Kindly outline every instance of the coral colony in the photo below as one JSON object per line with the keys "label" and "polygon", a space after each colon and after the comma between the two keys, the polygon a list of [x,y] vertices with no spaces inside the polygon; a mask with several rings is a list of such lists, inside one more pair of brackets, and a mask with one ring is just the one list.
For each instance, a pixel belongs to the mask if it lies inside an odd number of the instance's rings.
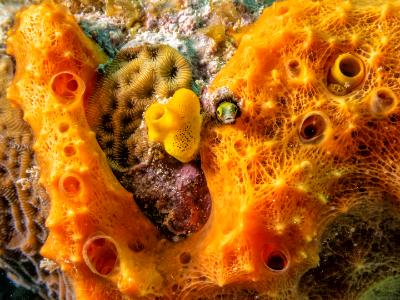
{"label": "coral colony", "polygon": [[[103,39],[113,31],[103,23],[94,31],[93,20],[82,20],[81,25],[98,44],[88,37],[65,6],[48,0],[17,12],[6,43],[7,55],[0,56],[0,183],[0,265],[12,280],[47,299],[400,299],[400,190],[399,185],[400,133],[400,1],[287,0],[267,6],[263,1],[216,1],[189,3],[182,1],[165,1],[157,5],[110,0],[105,7],[108,22],[117,29],[119,19],[130,23],[129,34],[116,29],[112,39]],[[75,2],[66,2],[73,12],[79,11]],[[124,37],[131,40],[121,48]]]}

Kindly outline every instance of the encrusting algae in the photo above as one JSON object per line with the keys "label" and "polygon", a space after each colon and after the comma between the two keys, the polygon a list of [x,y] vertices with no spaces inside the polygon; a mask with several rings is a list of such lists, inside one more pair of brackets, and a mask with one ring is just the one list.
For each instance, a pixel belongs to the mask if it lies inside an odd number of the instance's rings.
{"label": "encrusting algae", "polygon": [[[94,92],[97,66],[106,62],[106,57],[82,32],[65,8],[47,1],[20,12],[8,41],[8,52],[16,57],[17,71],[7,97],[22,109],[36,139],[33,147],[40,170],[40,180],[52,203],[46,223],[50,234],[40,252],[44,257],[57,263],[71,282],[77,299],[251,299],[373,299],[374,295],[384,292],[395,299],[399,292],[400,246],[399,242],[400,222],[398,168],[400,148],[398,138],[400,119],[398,100],[400,89],[398,43],[400,39],[400,1],[308,1],[290,0],[272,5],[242,36],[236,53],[201,96],[204,119],[202,124],[196,95],[188,89],[171,90],[165,97],[173,96],[165,105],[156,101],[153,90],[148,94],[153,104],[144,113],[145,134],[151,140],[163,142],[168,153],[162,120],[177,103],[186,106],[180,122],[165,122],[169,126],[178,125],[194,134],[186,140],[192,149],[200,148],[201,164],[213,205],[190,206],[190,220],[194,223],[205,209],[208,220],[177,243],[165,238],[140,210],[130,192],[126,191],[112,172],[113,165],[99,145],[93,128],[101,127],[100,114],[90,113],[99,90]],[[200,177],[193,163],[180,165],[185,180]],[[185,162],[194,158],[194,151],[171,155]],[[183,198],[195,198],[189,190]],[[134,119],[143,122],[138,113]],[[197,138],[201,126],[201,141]]]}

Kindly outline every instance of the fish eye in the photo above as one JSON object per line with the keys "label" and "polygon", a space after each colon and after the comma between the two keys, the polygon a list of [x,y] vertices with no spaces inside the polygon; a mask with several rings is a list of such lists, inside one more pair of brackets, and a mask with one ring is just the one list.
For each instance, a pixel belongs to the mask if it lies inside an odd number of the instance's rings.
{"label": "fish eye", "polygon": [[232,102],[224,101],[218,105],[217,110],[216,109],[217,118],[221,123],[226,124],[232,124],[238,116],[239,110],[238,105]]}
{"label": "fish eye", "polygon": [[324,136],[324,134],[328,126],[328,122],[326,117],[319,112],[311,112],[305,116],[300,124],[299,131],[299,135],[302,142],[307,143],[311,143],[320,142]]}

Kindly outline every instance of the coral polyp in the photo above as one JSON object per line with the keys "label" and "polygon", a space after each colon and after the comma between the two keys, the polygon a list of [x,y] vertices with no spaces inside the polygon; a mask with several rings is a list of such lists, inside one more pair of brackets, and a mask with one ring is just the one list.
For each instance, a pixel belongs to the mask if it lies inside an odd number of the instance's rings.
{"label": "coral polyp", "polygon": [[[76,299],[354,299],[399,298],[400,244],[400,192],[399,183],[400,139],[399,77],[400,1],[289,0],[276,3],[266,9],[257,21],[236,36],[239,44],[235,53],[209,85],[197,94],[191,91],[192,75],[190,64],[178,51],[167,45],[146,43],[121,50],[111,63],[98,47],[85,36],[71,15],[59,5],[46,1],[20,12],[8,39],[7,52],[15,57],[17,70],[7,96],[18,107],[13,109],[0,101],[0,130],[6,141],[0,149],[1,160],[0,226],[14,230],[0,237],[0,246],[6,257],[30,259],[40,249],[42,264],[57,278],[67,277]],[[45,188],[43,200],[49,200],[50,210],[42,231],[34,224],[43,224],[44,215],[35,216],[35,192],[40,191],[39,183]],[[230,31],[223,26],[204,30],[221,48]],[[39,181],[27,180],[26,171],[37,162],[40,172]],[[16,114],[15,123],[7,123],[11,111]],[[229,19],[240,12],[235,10],[224,14]],[[19,255],[10,253],[16,240]],[[31,129],[21,120],[19,108]]]}

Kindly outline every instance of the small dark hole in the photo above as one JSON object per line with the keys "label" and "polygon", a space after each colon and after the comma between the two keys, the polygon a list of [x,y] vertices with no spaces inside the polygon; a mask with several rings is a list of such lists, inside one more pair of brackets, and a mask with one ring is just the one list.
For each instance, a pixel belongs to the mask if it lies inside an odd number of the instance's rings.
{"label": "small dark hole", "polygon": [[113,124],[110,122],[105,122],[101,124],[98,128],[98,130],[103,132],[104,133],[112,134],[114,131]]}
{"label": "small dark hole", "polygon": [[126,59],[130,61],[136,59],[138,57],[137,52],[130,52],[128,53],[127,53],[125,57],[126,57]]}
{"label": "small dark hole", "polygon": [[378,92],[378,97],[379,97],[383,99],[385,99],[387,96],[385,92]]}
{"label": "small dark hole", "polygon": [[172,292],[174,292],[178,291],[179,287],[179,285],[178,284],[174,284],[171,288]]}
{"label": "small dark hole", "polygon": [[112,120],[112,115],[110,114],[105,114],[101,116],[102,122],[103,123],[110,123]]}
{"label": "small dark hole", "polygon": [[353,77],[360,73],[361,69],[357,61],[351,58],[346,58],[341,61],[339,66],[340,70],[345,76],[349,77]]}
{"label": "small dark hole", "polygon": [[108,140],[104,145],[105,148],[108,149],[112,149],[114,145],[114,140]]}
{"label": "small dark hole", "polygon": [[172,79],[176,78],[178,70],[178,69],[174,64],[171,69],[170,68],[168,76],[171,80]]}
{"label": "small dark hole", "polygon": [[285,107],[287,106],[287,99],[284,97],[278,97],[276,100],[278,106]]}
{"label": "small dark hole", "polygon": [[179,258],[181,263],[183,264],[187,264],[191,261],[191,257],[190,253],[186,252],[185,252],[181,253],[181,254]]}
{"label": "small dark hole", "polygon": [[379,98],[381,102],[382,106],[386,107],[390,107],[393,104],[394,100],[392,97],[385,92],[383,91],[381,91],[377,93],[377,95]]}
{"label": "small dark hole", "polygon": [[299,133],[304,142],[310,142],[315,140],[322,136],[326,128],[326,122],[322,116],[318,114],[313,114],[303,120],[302,124],[301,124]]}
{"label": "small dark hole", "polygon": [[376,123],[372,121],[368,121],[367,124],[368,127],[370,128],[377,129],[377,124]]}
{"label": "small dark hole", "polygon": [[155,90],[153,86],[152,86],[147,89],[143,91],[143,97],[146,98],[152,98],[154,96],[155,92]]}
{"label": "small dark hole", "polygon": [[71,91],[76,91],[78,87],[78,84],[76,80],[70,80],[67,84],[67,89]]}
{"label": "small dark hole", "polygon": [[128,115],[124,115],[122,118],[121,122],[123,127],[124,128],[125,128],[130,125],[133,121],[133,119]]}
{"label": "small dark hole", "polygon": [[272,270],[276,271],[280,271],[286,268],[287,264],[287,259],[285,255],[283,253],[279,252],[272,252],[268,257],[266,263],[267,267],[268,267]]}
{"label": "small dark hole", "polygon": [[289,67],[293,69],[297,68],[299,66],[299,62],[296,60],[291,60],[289,63]]}
{"label": "small dark hole", "polygon": [[315,135],[317,131],[316,127],[314,125],[310,125],[306,127],[305,127],[304,131],[304,135],[307,139],[311,139],[316,136]]}
{"label": "small dark hole", "polygon": [[122,51],[121,50],[117,56],[116,55],[115,61],[119,63],[119,62],[124,61],[128,61],[136,59],[138,56],[139,49],[137,48],[129,48]]}
{"label": "small dark hole", "polygon": [[132,251],[136,252],[140,252],[144,250],[145,246],[139,241],[135,241],[130,243],[129,242],[128,246]]}
{"label": "small dark hole", "polygon": [[360,144],[358,147],[360,151],[366,150],[367,148],[368,147],[364,144]]}
{"label": "small dark hole", "polygon": [[292,76],[297,76],[299,75],[301,70],[300,68],[300,64],[298,60],[294,59],[293,59],[288,62],[288,68]]}
{"label": "small dark hole", "polygon": [[129,99],[126,103],[126,109],[129,110],[133,109],[135,106],[135,104],[133,100],[131,99]]}
{"label": "small dark hole", "polygon": [[111,95],[109,106],[111,111],[113,111],[117,109],[118,105],[118,103],[116,99],[112,96]]}
{"label": "small dark hole", "polygon": [[153,59],[155,59],[158,55],[159,53],[159,49],[155,47],[151,47],[148,49],[150,57]]}
{"label": "small dark hole", "polygon": [[393,115],[389,116],[389,121],[392,123],[396,123],[398,120],[398,116],[396,115]]}

